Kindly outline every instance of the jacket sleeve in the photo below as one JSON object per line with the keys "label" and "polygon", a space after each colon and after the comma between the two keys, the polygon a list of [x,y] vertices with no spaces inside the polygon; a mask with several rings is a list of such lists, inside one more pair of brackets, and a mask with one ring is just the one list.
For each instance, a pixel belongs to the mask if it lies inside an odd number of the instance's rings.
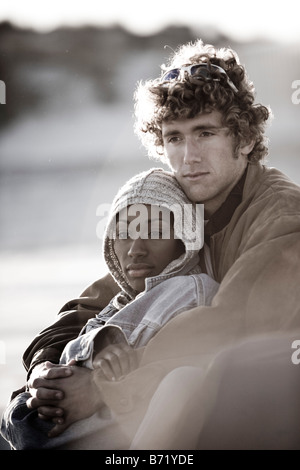
{"label": "jacket sleeve", "polygon": [[95,355],[110,345],[115,344],[119,345],[124,344],[128,345],[127,339],[124,333],[120,327],[116,325],[103,325],[93,329],[84,334],[81,334],[73,340],[68,342],[62,353],[60,360],[60,364],[67,364],[70,360],[74,359],[78,364],[90,369],[94,369],[93,362]]}
{"label": "jacket sleeve", "polygon": [[46,361],[50,361],[54,363],[58,363],[62,352],[68,342],[78,336],[79,333],[87,321],[93,317],[109,303],[112,298],[119,290],[119,288],[111,276],[108,274],[91,285],[82,293],[80,297],[65,304],[58,314],[57,320],[51,325],[45,329],[35,337],[24,353],[23,358],[23,364],[29,376],[33,367],[39,363]]}

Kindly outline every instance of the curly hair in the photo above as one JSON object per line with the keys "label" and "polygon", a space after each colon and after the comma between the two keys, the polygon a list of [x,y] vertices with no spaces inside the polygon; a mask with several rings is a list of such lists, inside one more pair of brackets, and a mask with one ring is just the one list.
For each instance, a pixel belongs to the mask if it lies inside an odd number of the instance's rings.
{"label": "curly hair", "polygon": [[200,76],[191,76],[185,75],[184,79],[163,83],[162,77],[139,83],[135,92],[135,131],[148,151],[149,156],[164,161],[164,152],[162,134],[162,123],[168,121],[193,118],[200,113],[216,110],[222,113],[224,125],[234,137],[236,149],[241,145],[254,141],[254,146],[248,157],[249,161],[255,163],[267,155],[268,151],[266,138],[264,134],[266,122],[270,115],[270,110],[265,106],[254,103],[255,95],[253,84],[247,77],[245,69],[240,63],[236,52],[229,48],[216,49],[213,45],[205,45],[201,39],[195,42],[180,46],[170,59],[168,66],[161,65],[162,75],[168,70],[190,64],[199,64],[216,65],[224,69],[228,77],[239,91],[235,92],[228,84],[226,75],[215,72],[217,80],[206,80]]}

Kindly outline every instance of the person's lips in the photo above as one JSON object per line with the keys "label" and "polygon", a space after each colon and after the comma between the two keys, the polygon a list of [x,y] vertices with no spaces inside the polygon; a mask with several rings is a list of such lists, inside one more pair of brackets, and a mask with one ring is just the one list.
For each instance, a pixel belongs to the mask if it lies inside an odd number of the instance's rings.
{"label": "person's lips", "polygon": [[154,267],[150,265],[145,263],[131,263],[133,264],[129,264],[126,268],[128,276],[134,278],[142,278],[147,277],[153,268]]}
{"label": "person's lips", "polygon": [[183,175],[184,178],[189,181],[196,181],[201,180],[201,179],[209,174],[209,172],[199,171],[197,172],[190,172]]}

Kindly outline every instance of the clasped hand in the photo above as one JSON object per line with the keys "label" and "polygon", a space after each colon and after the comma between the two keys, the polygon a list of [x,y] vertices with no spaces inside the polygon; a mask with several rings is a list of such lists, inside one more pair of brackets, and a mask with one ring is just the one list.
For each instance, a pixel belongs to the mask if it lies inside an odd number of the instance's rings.
{"label": "clasped hand", "polygon": [[54,437],[60,434],[74,422],[89,417],[94,413],[104,404],[101,395],[101,381],[114,381],[119,380],[138,366],[138,352],[126,344],[122,345],[110,345],[95,355],[93,359],[93,370],[78,366],[74,360],[65,365],[52,363],[48,361],[37,365],[33,370],[27,385],[31,396],[27,401],[28,408],[38,410],[38,416],[45,420],[51,420],[55,425],[49,433],[49,437]]}

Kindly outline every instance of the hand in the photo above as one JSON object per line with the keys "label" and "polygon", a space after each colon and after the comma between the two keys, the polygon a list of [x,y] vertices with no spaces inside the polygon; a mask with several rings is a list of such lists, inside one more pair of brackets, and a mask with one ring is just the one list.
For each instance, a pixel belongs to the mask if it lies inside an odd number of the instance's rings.
{"label": "hand", "polygon": [[58,422],[52,429],[49,434],[49,437],[57,436],[73,423],[80,420],[88,417],[95,413],[103,404],[100,391],[94,379],[94,371],[83,367],[75,366],[71,366],[72,374],[68,378],[58,379],[60,383],[59,385],[65,397],[60,400],[59,405],[63,409],[64,415],[64,419],[62,424]]}
{"label": "hand", "polygon": [[60,385],[61,381],[57,379],[63,379],[69,377],[73,372],[70,366],[74,363],[72,362],[67,365],[58,365],[47,361],[36,366],[33,370],[27,384],[31,397],[27,401],[28,408],[32,409],[37,408],[38,410],[39,417],[43,419],[52,419],[56,422],[62,422],[63,409],[60,405],[60,400],[64,398],[64,393]]}
{"label": "hand", "polygon": [[[119,380],[129,373],[134,370],[138,367],[138,355],[137,351],[130,346],[126,344],[113,344],[108,346],[98,353],[96,355],[93,360],[93,365],[94,369],[100,369],[103,375],[103,379],[111,381]],[[98,374],[99,377],[99,371]]]}

